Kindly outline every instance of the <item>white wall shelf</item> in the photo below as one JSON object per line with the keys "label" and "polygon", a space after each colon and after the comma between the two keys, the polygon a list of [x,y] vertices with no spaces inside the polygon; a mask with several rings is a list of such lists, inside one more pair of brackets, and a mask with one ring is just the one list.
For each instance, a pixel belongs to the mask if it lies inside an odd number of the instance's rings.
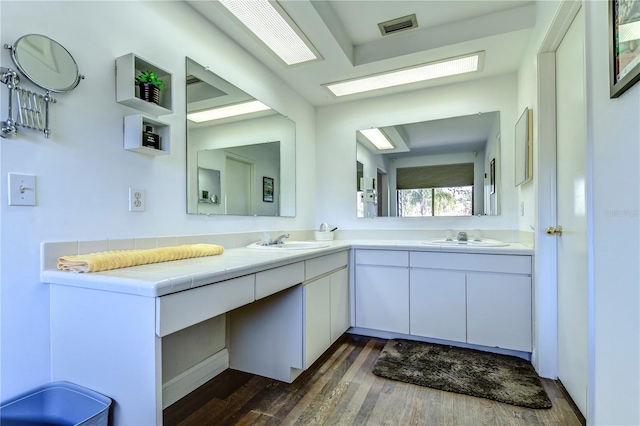
{"label": "white wall shelf", "polygon": [[[142,114],[137,114],[124,117],[124,149],[150,155],[166,155],[170,153],[170,125]],[[142,145],[143,137],[143,131],[147,125],[153,126],[154,132],[160,136],[160,150],[150,147]]]}
{"label": "white wall shelf", "polygon": [[[172,113],[172,74],[156,65],[137,56],[132,53],[116,58],[116,101],[120,103],[155,116],[167,115]],[[153,71],[165,85],[164,89],[160,93],[160,105],[140,99],[137,85],[135,83],[136,78],[144,71]]]}

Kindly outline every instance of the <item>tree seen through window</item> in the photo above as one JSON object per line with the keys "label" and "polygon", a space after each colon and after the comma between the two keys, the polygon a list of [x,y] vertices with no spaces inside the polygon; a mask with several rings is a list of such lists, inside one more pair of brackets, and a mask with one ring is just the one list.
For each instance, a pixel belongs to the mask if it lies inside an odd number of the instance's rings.
{"label": "tree seen through window", "polygon": [[429,188],[405,189],[397,191],[398,211],[398,216],[403,217],[446,216],[469,216],[473,215],[473,185],[465,186],[437,188]]}

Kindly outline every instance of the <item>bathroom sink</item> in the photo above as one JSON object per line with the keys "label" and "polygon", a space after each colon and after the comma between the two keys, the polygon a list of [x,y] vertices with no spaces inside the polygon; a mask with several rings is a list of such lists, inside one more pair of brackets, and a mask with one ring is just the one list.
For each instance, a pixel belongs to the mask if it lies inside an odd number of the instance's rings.
{"label": "bathroom sink", "polygon": [[488,247],[502,247],[507,246],[510,244],[501,241],[490,239],[483,238],[479,239],[470,239],[467,241],[460,241],[453,239],[442,238],[423,242],[423,244],[431,245],[448,246],[465,246]]}
{"label": "bathroom sink", "polygon": [[330,246],[327,242],[305,241],[285,241],[281,244],[277,244],[264,246],[259,242],[253,243],[246,247],[252,249],[267,250],[297,250],[316,249]]}

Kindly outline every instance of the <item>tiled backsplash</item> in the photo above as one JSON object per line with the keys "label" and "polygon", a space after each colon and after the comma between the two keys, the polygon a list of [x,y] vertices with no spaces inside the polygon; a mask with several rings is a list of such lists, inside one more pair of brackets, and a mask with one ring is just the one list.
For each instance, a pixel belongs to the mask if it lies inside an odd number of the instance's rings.
{"label": "tiled backsplash", "polygon": [[[177,246],[185,244],[192,244],[203,243],[220,245],[228,249],[242,247],[261,240],[262,232],[248,232],[244,233],[220,234],[200,235],[156,237],[104,240],[82,241],[48,242],[41,242],[41,271],[49,269],[56,269],[59,257],[71,255],[84,254],[112,250],[123,250],[146,249]],[[289,231],[291,240],[308,240],[313,239],[313,231]],[[271,237],[276,238],[276,232],[271,232]]]}
{"label": "tiled backsplash", "polygon": [[[104,240],[53,242],[41,242],[41,270],[56,269],[59,257],[69,255],[84,254],[112,250],[146,249],[199,243],[218,244],[228,249],[242,247],[261,240],[262,232],[246,232],[241,233],[156,237]],[[337,230],[334,239],[343,240],[427,240],[445,236],[447,230],[417,230]],[[526,231],[504,230],[480,230],[464,229],[472,236],[479,232],[481,237],[494,239],[507,242],[519,242],[530,247],[534,247],[534,233]],[[298,231],[288,231],[291,240],[314,240],[314,230],[300,230]],[[272,231],[270,237],[275,238],[279,233]],[[462,230],[455,229],[451,231],[457,232]]]}
{"label": "tiled backsplash", "polygon": [[[445,237],[448,230],[417,229],[405,230],[382,230],[373,229],[369,230],[340,230],[336,231],[335,239],[346,240],[369,240],[373,239],[382,240],[427,240]],[[506,242],[520,242],[520,232],[513,230],[485,230],[463,229],[450,229],[454,234],[460,231],[465,231],[471,236],[478,236],[481,238],[488,238]]]}

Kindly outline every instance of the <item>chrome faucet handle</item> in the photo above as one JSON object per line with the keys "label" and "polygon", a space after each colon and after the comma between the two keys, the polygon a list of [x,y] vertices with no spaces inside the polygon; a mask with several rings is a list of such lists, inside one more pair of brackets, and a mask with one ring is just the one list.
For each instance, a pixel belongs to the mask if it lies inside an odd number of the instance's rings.
{"label": "chrome faucet handle", "polygon": [[457,233],[457,240],[460,241],[468,241],[468,237],[466,232],[462,231]]}
{"label": "chrome faucet handle", "polygon": [[281,241],[285,238],[289,238],[290,237],[290,233],[286,233],[279,236],[269,244],[275,245],[279,244],[283,244],[283,241]]}

